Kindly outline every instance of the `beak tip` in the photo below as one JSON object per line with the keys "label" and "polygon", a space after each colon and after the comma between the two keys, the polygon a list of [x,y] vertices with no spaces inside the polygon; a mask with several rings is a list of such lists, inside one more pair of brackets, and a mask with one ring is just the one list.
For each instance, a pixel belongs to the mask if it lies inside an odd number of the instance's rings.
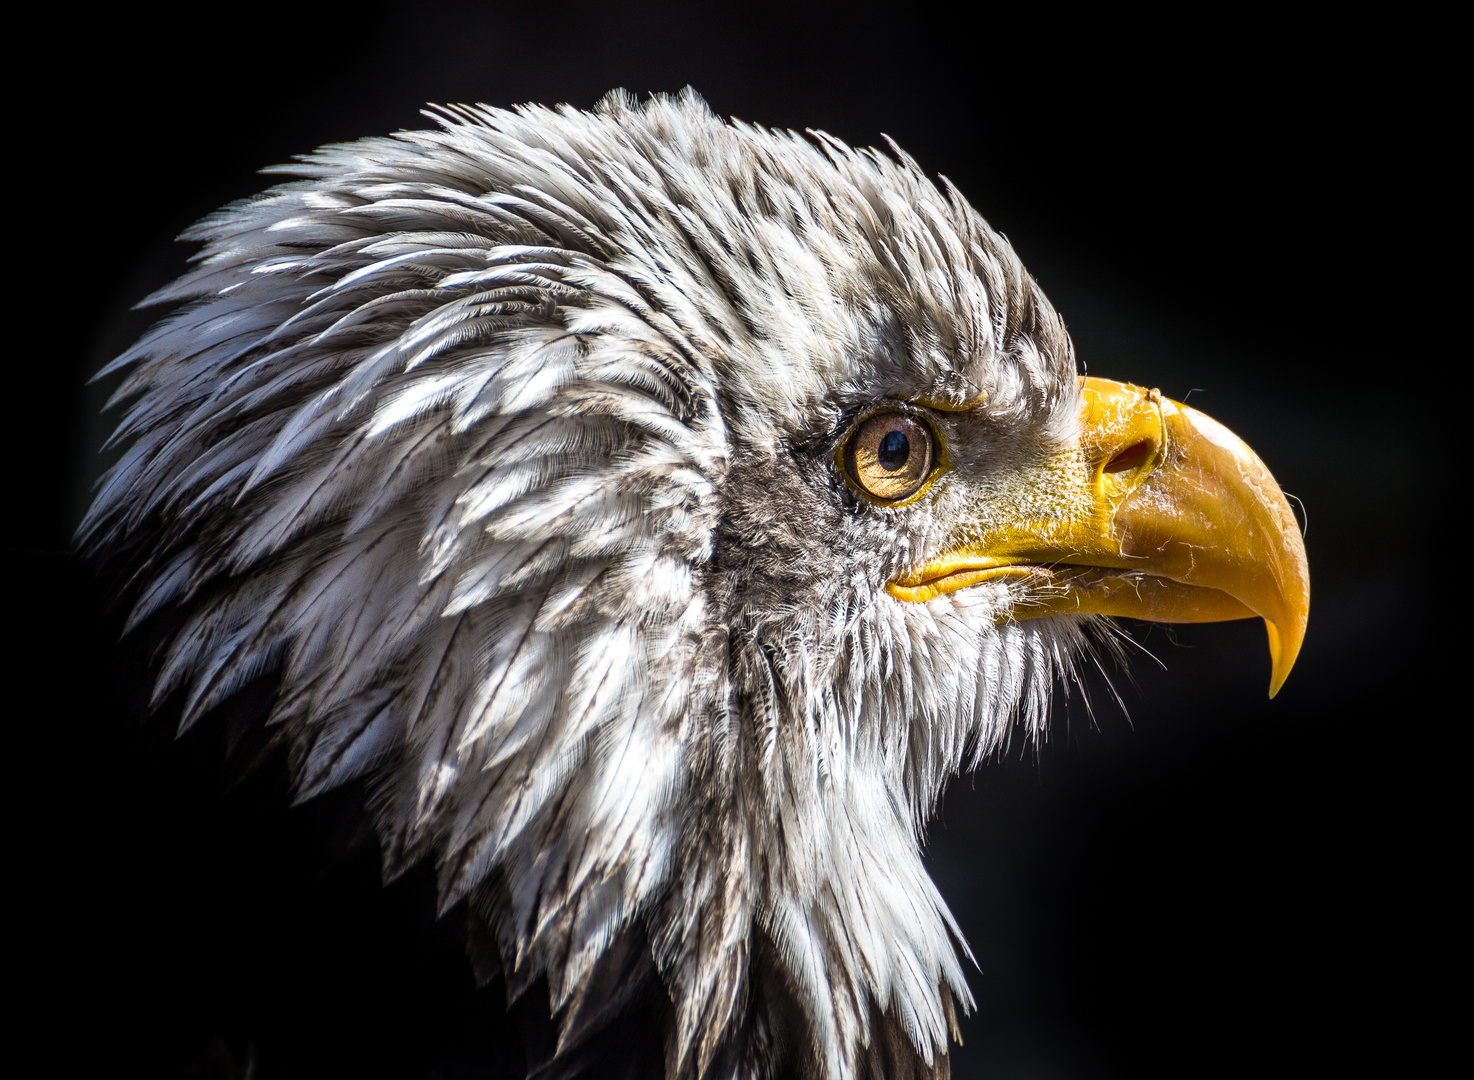
{"label": "beak tip", "polygon": [[1285,640],[1277,624],[1265,618],[1265,624],[1272,664],[1272,672],[1268,698],[1274,699],[1285,683],[1297,659],[1304,636],[1305,624],[1303,619],[1297,620],[1292,629],[1291,640]]}

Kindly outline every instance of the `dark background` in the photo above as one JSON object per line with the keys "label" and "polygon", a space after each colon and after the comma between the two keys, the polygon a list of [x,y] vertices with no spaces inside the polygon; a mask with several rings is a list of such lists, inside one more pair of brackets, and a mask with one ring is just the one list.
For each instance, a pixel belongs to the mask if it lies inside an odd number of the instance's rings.
{"label": "dark background", "polygon": [[437,922],[427,873],[380,890],[373,854],[343,841],[352,792],[291,811],[280,761],[235,782],[218,729],[174,741],[167,720],[140,722],[149,659],[101,609],[102,591],[67,553],[111,422],[96,417],[108,390],[85,381],[149,324],[131,305],[181,272],[188,251],[170,239],[205,212],[267,186],[255,171],[322,144],[422,125],[423,102],[594,104],[606,90],[700,90],[716,112],[775,127],[821,128],[855,145],[891,136],[929,172],[946,174],[1013,243],[1066,319],[1089,372],[1156,386],[1209,412],[1246,438],[1306,509],[1314,603],[1304,653],[1282,694],[1270,703],[1264,630],[1253,623],[1135,631],[1147,651],[1122,675],[1061,706],[1048,741],[957,780],[932,835],[928,857],[980,963],[954,1076],[1075,1077],[1413,1070],[1452,1019],[1441,973],[1457,969],[1449,864],[1468,860],[1454,841],[1450,722],[1467,709],[1440,702],[1442,578],[1458,552],[1437,509],[1432,439],[1457,400],[1444,401],[1444,236],[1460,236],[1447,210],[1438,29],[1289,23],[1200,9],[1188,23],[977,9],[965,20],[886,5],[773,3],[728,7],[484,4],[208,10],[170,21],[50,19],[14,50],[48,72],[12,103],[10,317],[27,327],[10,358],[15,519],[6,532],[13,601],[12,748],[13,987],[32,1003],[21,1032],[67,1072],[222,1075],[253,1061],[257,1075],[477,1076],[502,1059],[493,1032],[501,989],[474,991],[454,917]]}

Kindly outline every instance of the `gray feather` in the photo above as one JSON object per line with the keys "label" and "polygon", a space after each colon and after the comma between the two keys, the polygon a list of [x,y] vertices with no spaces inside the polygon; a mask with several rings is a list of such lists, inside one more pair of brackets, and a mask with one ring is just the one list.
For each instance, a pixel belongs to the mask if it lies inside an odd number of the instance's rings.
{"label": "gray feather", "polygon": [[909,159],[716,119],[692,94],[640,104],[614,94],[595,111],[444,109],[439,128],[325,148],[277,171],[286,182],[207,218],[184,236],[203,245],[189,273],[150,299],[176,309],[119,360],[122,458],[106,477],[80,537],[97,557],[127,561],[137,582],[134,624],[169,607],[185,617],[160,666],[155,700],[180,692],[187,727],[259,673],[279,666],[282,690],[269,720],[289,733],[303,798],[369,772],[378,778],[377,822],[390,872],[423,858],[438,866],[444,906],[469,897],[492,929],[512,986],[546,976],[566,1055],[618,1011],[620,985],[645,970],[673,1004],[666,1063],[679,1076],[774,1075],[788,1058],[820,1078],[944,1070],[956,1008],[970,1009],[960,933],[921,864],[919,842],[947,778],[1002,743],[1016,718],[1041,731],[1051,681],[1069,669],[1082,637],[1072,620],[1011,621],[1003,584],[902,606],[882,586],[941,542],[948,499],[879,511],[858,507],[833,472],[834,448],[845,416],[891,394],[958,403],[980,397],[998,455],[1023,432],[1040,445],[1067,435],[1077,408],[1073,353],[1060,322],[1010,249],[949,186],[938,190]]}

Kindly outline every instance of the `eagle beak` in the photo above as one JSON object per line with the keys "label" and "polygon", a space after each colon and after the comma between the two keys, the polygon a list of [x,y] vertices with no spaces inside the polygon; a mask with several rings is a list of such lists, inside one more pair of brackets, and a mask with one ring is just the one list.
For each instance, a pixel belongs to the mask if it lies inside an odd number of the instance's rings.
{"label": "eagle beak", "polygon": [[1280,690],[1298,655],[1307,625],[1309,598],[1308,568],[1303,540],[1287,500],[1264,464],[1243,441],[1205,414],[1141,388],[1105,379],[1084,378],[1079,444],[1046,462],[1034,477],[1024,479],[1015,504],[1028,506],[1027,521],[972,526],[964,542],[887,586],[896,599],[919,602],[999,576],[1026,579],[1028,596],[1012,612],[1017,619],[1064,613],[1090,613],[1165,622],[1210,622],[1259,616],[1265,620],[1272,663],[1271,698]]}

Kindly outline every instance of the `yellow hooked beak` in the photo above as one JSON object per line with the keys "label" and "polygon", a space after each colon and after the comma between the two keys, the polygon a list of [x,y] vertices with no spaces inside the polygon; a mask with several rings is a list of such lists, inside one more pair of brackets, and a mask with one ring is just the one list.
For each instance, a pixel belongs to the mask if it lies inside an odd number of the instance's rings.
{"label": "yellow hooked beak", "polygon": [[892,597],[917,602],[1001,576],[1033,578],[1035,598],[1014,610],[1018,619],[1061,613],[1091,613],[1165,622],[1209,622],[1259,616],[1266,621],[1272,663],[1271,698],[1280,690],[1299,653],[1308,619],[1309,585],[1305,548],[1294,515],[1268,469],[1243,441],[1205,414],[1162,397],[1159,392],[1099,378],[1084,378],[1080,444],[1047,466],[1052,505],[1031,504],[1027,521],[990,527],[887,586]]}

